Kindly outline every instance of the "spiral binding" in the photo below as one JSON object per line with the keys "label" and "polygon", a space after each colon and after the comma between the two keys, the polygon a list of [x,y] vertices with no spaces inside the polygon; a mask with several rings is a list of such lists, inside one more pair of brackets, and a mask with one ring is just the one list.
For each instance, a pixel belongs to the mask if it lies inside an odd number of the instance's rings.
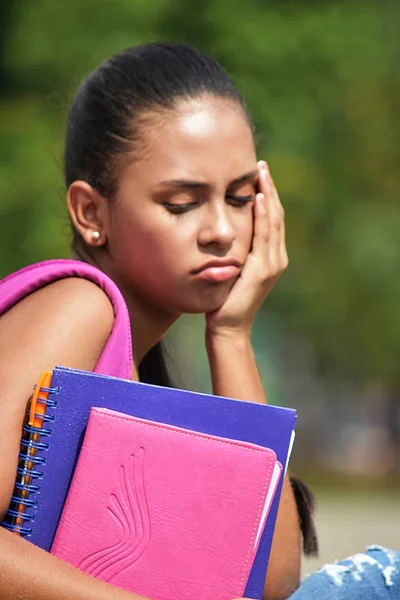
{"label": "spiral binding", "polygon": [[29,510],[36,508],[38,501],[37,496],[40,492],[40,486],[35,482],[43,477],[43,473],[39,468],[46,464],[46,456],[41,455],[49,449],[49,441],[43,441],[51,436],[51,429],[43,425],[53,422],[55,416],[53,411],[57,406],[57,401],[49,396],[59,393],[59,388],[50,387],[52,372],[46,371],[42,375],[34,389],[34,392],[29,400],[28,422],[24,425],[18,464],[16,480],[9,508],[1,525],[7,529],[23,537],[29,537],[33,529],[27,524],[34,521],[34,514]]}

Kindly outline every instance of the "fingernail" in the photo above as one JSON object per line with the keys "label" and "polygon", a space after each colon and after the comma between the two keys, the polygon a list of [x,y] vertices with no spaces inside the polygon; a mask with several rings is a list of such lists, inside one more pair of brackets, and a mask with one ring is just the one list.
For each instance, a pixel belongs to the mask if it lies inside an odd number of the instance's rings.
{"label": "fingernail", "polygon": [[265,180],[269,182],[271,180],[271,176],[268,167],[262,169],[262,174]]}

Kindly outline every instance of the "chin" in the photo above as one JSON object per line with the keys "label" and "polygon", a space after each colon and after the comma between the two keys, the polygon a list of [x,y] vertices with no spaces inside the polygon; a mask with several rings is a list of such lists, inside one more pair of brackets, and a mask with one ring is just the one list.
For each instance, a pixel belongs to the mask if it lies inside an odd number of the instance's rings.
{"label": "chin", "polygon": [[190,314],[209,313],[218,310],[225,302],[232,286],[231,284],[228,289],[227,286],[212,289],[211,287],[207,290],[190,297],[180,300],[181,308],[180,312]]}

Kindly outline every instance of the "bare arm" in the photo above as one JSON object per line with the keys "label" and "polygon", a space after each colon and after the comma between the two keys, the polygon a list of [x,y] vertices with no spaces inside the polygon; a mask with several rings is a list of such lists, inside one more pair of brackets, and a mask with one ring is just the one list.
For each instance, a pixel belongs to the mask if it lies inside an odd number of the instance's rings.
{"label": "bare arm", "polygon": [[[266,398],[249,338],[215,337],[207,340],[207,347],[210,364],[214,394],[262,403],[266,403]],[[301,536],[299,520],[296,504],[289,479],[285,477],[276,524],[264,594],[264,600],[282,600],[290,595],[298,587],[300,580],[301,550]]]}
{"label": "bare arm", "polygon": [[0,527],[0,600],[131,600],[139,600],[141,597],[97,580],[60,560],[30,543],[5,530]]}
{"label": "bare arm", "polygon": [[[94,368],[111,331],[113,323],[113,309],[106,295],[93,283],[79,279],[65,279],[50,285],[30,295],[0,318],[0,328],[0,432],[0,521],[4,516],[13,490],[22,426],[28,398],[42,370],[52,369],[56,364],[87,370]],[[67,600],[127,600],[139,597],[99,581],[81,572],[5,529],[0,528],[0,600]]]}

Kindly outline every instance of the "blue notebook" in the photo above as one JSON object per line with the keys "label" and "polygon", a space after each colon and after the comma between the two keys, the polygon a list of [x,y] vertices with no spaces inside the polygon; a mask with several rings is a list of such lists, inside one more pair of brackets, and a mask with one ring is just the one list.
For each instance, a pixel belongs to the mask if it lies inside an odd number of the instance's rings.
{"label": "blue notebook", "polygon": [[[19,509],[8,512],[2,525],[12,529],[9,522],[18,522],[19,532],[36,545],[49,552],[60,517],[78,456],[90,410],[93,406],[107,408],[141,418],[228,438],[250,442],[273,449],[279,461],[285,468],[293,441],[296,414],[294,410],[170,388],[165,388],[66,368],[56,367],[53,372],[41,434],[33,437],[35,431],[26,431],[36,445],[35,458],[29,463],[19,467],[19,476],[14,494],[20,501]],[[246,597],[261,598],[262,594],[283,480],[281,477],[245,591]],[[31,523],[25,518],[16,521],[22,504],[28,515],[32,514],[34,518]]]}

